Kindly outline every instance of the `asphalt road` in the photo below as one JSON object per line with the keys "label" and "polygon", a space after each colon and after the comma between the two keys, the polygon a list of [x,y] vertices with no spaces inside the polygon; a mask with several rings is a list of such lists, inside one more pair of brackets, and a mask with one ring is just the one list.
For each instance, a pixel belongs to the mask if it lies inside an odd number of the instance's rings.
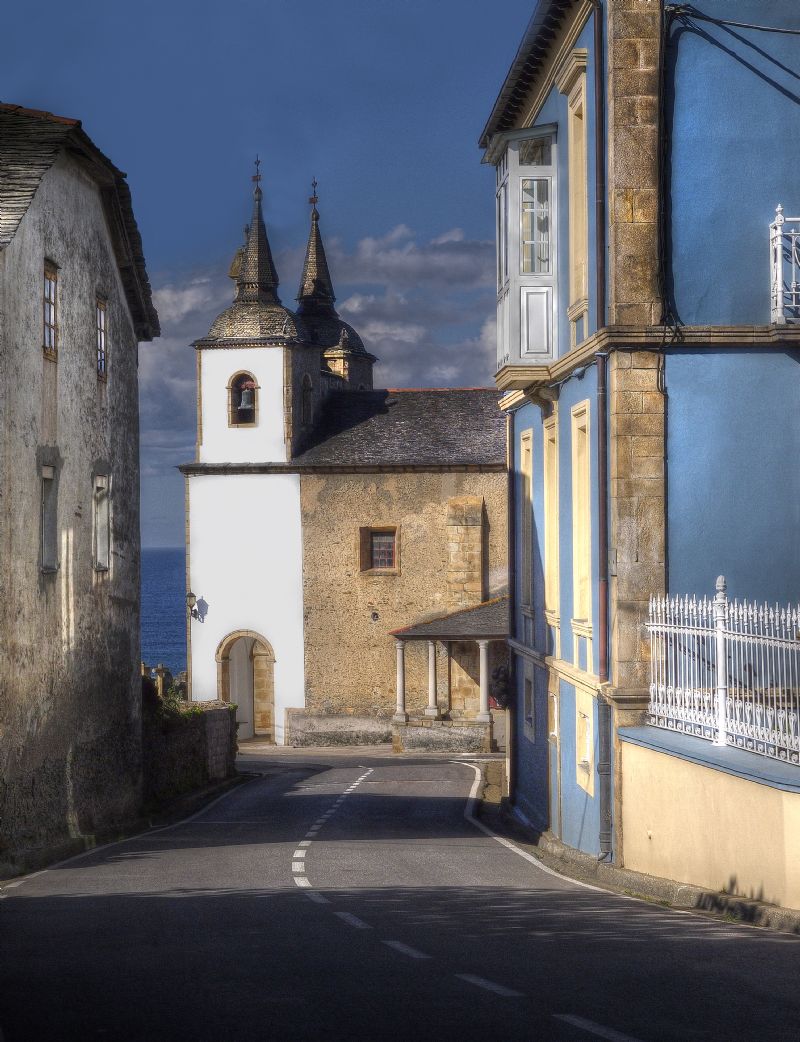
{"label": "asphalt road", "polygon": [[681,913],[582,886],[551,874],[480,830],[465,815],[476,775],[469,763],[350,752],[346,755],[322,752],[244,757],[243,769],[269,772],[227,794],[191,819],[79,857],[0,891],[0,1028],[4,1042],[35,1040],[246,1040],[519,1039],[563,1042],[685,1040],[800,1040],[800,939]]}

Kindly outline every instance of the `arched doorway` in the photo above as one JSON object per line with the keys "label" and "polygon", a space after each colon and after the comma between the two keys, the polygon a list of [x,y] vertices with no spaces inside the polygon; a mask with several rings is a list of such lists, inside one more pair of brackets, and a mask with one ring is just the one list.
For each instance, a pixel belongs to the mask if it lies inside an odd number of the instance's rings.
{"label": "arched doorway", "polygon": [[244,739],[256,736],[267,741],[274,741],[274,653],[270,644],[260,634],[247,630],[240,630],[227,635],[218,647],[216,654],[218,699],[236,704],[237,708],[238,738]]}

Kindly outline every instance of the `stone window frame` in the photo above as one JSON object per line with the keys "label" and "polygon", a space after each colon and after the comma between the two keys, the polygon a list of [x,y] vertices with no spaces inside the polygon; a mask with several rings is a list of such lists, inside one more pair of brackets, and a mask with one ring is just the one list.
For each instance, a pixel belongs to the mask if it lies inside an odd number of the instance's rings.
{"label": "stone window frame", "polygon": [[[360,573],[366,575],[399,575],[401,571],[400,558],[400,525],[376,524],[368,526],[361,526],[358,531],[358,541],[357,554]],[[371,538],[373,534],[392,534],[394,538],[394,568],[376,568],[372,566],[372,547]]]}
{"label": "stone window frame", "polygon": [[[592,522],[591,493],[591,420],[589,398],[572,406],[571,412],[572,548],[573,596],[571,626],[573,635],[573,664],[580,666],[580,639],[586,639],[586,672],[592,673]],[[583,614],[577,615],[579,607]]]}
{"label": "stone window frame", "polygon": [[[43,267],[42,300],[42,349],[45,356],[53,361],[57,359],[59,343],[59,282],[58,277],[59,267],[53,260],[45,259]],[[53,342],[48,344],[48,338]]]}
{"label": "stone window frame", "polygon": [[560,470],[559,447],[560,439],[558,405],[555,401],[551,414],[543,422],[543,504],[544,526],[544,613],[547,624],[554,629],[556,658],[561,658],[560,627],[560,548],[559,493]]}
{"label": "stone window frame", "polygon": [[588,117],[586,74],[588,62],[588,49],[576,48],[568,56],[555,77],[555,84],[560,93],[566,95],[568,100],[567,134],[568,146],[568,236],[569,300],[567,315],[570,326],[570,350],[574,348],[587,337],[589,261],[588,159]]}
{"label": "stone window frame", "polygon": [[[253,428],[259,425],[259,396],[260,386],[252,372],[240,369],[231,376],[226,387],[227,399],[227,419],[229,428]],[[253,421],[247,422],[238,422],[234,419],[233,396],[235,384],[244,376],[254,383],[254,394]]]}
{"label": "stone window frame", "polygon": [[96,362],[97,377],[98,381],[105,382],[107,378],[108,354],[108,299],[101,294],[96,294],[95,301]]}
{"label": "stone window frame", "polygon": [[58,524],[58,477],[56,467],[49,465],[41,465],[40,471],[40,570],[44,573],[55,573],[59,569]]}
{"label": "stone window frame", "polygon": [[92,492],[93,562],[93,567],[96,572],[107,573],[111,571],[112,543],[112,509],[111,494],[112,486],[110,474],[104,473],[94,475]]}

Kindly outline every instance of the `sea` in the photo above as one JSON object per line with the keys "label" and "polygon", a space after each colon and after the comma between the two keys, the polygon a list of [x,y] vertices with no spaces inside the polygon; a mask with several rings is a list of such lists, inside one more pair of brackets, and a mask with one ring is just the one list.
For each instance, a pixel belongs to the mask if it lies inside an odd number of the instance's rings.
{"label": "sea", "polygon": [[149,667],[162,663],[174,674],[185,670],[187,666],[186,639],[185,562],[185,549],[181,548],[146,548],[142,550],[141,589],[141,658]]}

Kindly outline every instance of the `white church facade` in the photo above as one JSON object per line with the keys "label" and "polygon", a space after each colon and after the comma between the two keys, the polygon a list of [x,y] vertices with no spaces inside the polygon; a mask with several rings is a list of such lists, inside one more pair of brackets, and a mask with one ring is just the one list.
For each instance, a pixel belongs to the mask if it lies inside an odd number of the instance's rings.
{"label": "white church facade", "polygon": [[[309,240],[296,312],[282,305],[278,296],[278,281],[262,213],[262,193],[256,177],[251,224],[229,272],[236,283],[235,299],[194,346],[197,356],[197,436],[195,460],[180,467],[186,482],[187,596],[190,609],[187,630],[190,699],[198,701],[217,699],[236,703],[240,737],[301,745],[308,720],[326,721],[326,742],[385,740],[398,709],[395,629],[501,598],[506,589],[506,509],[505,424],[492,389],[374,391],[372,385],[373,356],[367,352],[356,330],[338,316],[314,196]],[[470,648],[449,640],[435,645],[437,719],[477,717],[479,683]],[[430,702],[430,661],[410,642],[406,676],[409,714]],[[472,544],[454,553],[466,511],[473,519]]]}

